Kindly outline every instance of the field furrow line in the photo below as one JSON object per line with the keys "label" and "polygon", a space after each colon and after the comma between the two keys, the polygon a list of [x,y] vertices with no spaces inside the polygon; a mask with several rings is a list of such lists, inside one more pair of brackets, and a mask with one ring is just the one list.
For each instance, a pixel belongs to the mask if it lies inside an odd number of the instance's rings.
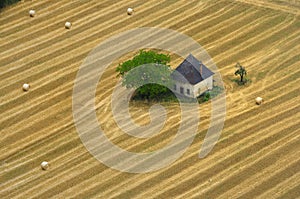
{"label": "field furrow line", "polygon": [[[288,18],[282,19],[282,15],[277,15],[270,17],[269,20],[260,24],[250,31],[246,31],[246,29],[243,33],[245,34],[239,36],[233,39],[238,40],[242,40],[239,44],[244,47],[241,48],[240,46],[235,47],[231,48],[230,49],[220,53],[211,51],[212,55],[217,54],[214,56],[215,60],[219,60],[219,58],[223,56],[228,57],[232,56],[234,53],[238,52],[240,53],[246,49],[268,38],[276,33],[280,32],[284,32],[284,30],[288,29],[291,25],[295,24],[295,20],[291,20]],[[227,40],[220,44],[219,49],[227,49],[229,48],[225,48],[226,45],[233,45],[233,43],[231,40]],[[262,27],[267,28],[269,28],[263,31],[261,31],[253,37],[252,36],[251,38],[252,34],[256,33],[257,29],[261,29]],[[276,21],[276,23],[271,23],[271,21]]]}
{"label": "field furrow line", "polygon": [[[42,8],[46,7],[50,4],[53,4],[53,2],[49,1],[35,1],[33,2],[20,2],[15,6],[10,6],[6,8],[5,14],[4,16],[4,12],[1,12],[0,15],[1,16],[0,21],[0,27],[3,25],[5,25],[7,21],[10,21],[12,24],[16,20],[23,16],[25,11],[30,12],[28,11],[34,7],[38,7]],[[9,23],[7,23],[7,24],[11,24]]]}
{"label": "field furrow line", "polygon": [[[67,48],[59,43],[50,45],[52,46],[47,48],[46,48],[42,51],[38,53],[36,52],[33,56],[37,57],[37,55],[40,55],[39,59],[35,60],[32,61],[31,55],[25,59],[19,60],[15,63],[11,63],[6,66],[13,66],[15,67],[10,67],[9,72],[4,73],[2,73],[11,77],[11,70],[17,71],[20,68],[26,69],[30,66],[33,66],[32,67],[36,65],[36,62],[43,62],[47,61],[44,56],[45,52],[49,52],[48,53],[47,57],[52,57],[57,55],[61,55],[67,52],[68,49],[73,49],[79,46],[77,45],[71,45]],[[82,41],[84,40],[84,44],[85,43],[92,41],[94,42],[92,43],[96,43],[96,41],[99,41],[98,36],[101,32],[96,33],[98,34],[93,34],[88,37],[84,36],[86,35],[90,35],[87,33],[92,33],[96,31],[94,30],[99,30],[99,27],[102,27],[102,25],[98,24],[99,25],[95,27],[95,26],[87,31],[81,33],[76,35],[77,41],[77,42]],[[73,40],[74,42],[74,38],[69,38],[64,41],[65,46],[66,45],[72,43]],[[102,30],[105,32],[108,30],[112,31],[111,27],[109,26],[110,27],[106,27]],[[27,66],[25,68],[23,63],[22,65],[22,61],[24,63],[30,62],[29,63],[25,65]],[[136,22],[135,23],[131,23],[130,26],[133,26]],[[123,24],[122,23],[118,23],[118,26]],[[98,23],[96,19],[94,23]],[[152,9],[147,9],[148,12]],[[124,26],[121,30],[126,28]],[[80,27],[81,30],[84,27]],[[149,17],[154,17],[150,15]],[[51,50],[55,49],[55,51]],[[154,5],[157,6],[158,4]],[[116,26],[111,26],[114,27]],[[81,39],[84,38],[86,39]]]}
{"label": "field furrow line", "polygon": [[300,171],[289,178],[285,180],[273,187],[272,187],[263,194],[257,197],[261,199],[262,199],[270,197],[272,197],[272,196],[277,198],[281,196],[282,195],[287,192],[294,187],[295,187],[300,184],[299,183],[298,179],[300,178]]}
{"label": "field furrow line", "polygon": [[[68,5],[68,3],[73,3],[71,2],[66,0],[62,0],[43,7],[37,7],[32,6],[31,8],[36,10],[36,16],[33,18],[29,16],[29,9],[22,12],[23,16],[19,16],[18,20],[12,21],[14,22],[7,23],[7,27],[3,27],[1,31],[2,32],[4,33],[3,38],[7,41],[12,40],[17,37],[21,36],[23,35],[17,33],[21,30],[25,32],[29,32],[31,31],[26,28],[30,24],[37,21],[38,22],[43,20],[37,20],[38,16],[40,18],[45,18],[44,16],[49,14],[49,13],[55,9],[60,8],[60,9],[63,7]],[[7,34],[5,37],[5,33],[10,31],[11,29],[18,30],[13,32],[13,34]],[[38,26],[34,28],[38,28]],[[36,8],[38,9],[37,11]]]}
{"label": "field furrow line", "polygon": [[281,5],[276,4],[265,1],[255,0],[235,0],[242,3],[243,3],[252,5],[258,7],[264,7],[269,9],[273,9],[273,10],[285,12],[293,14],[298,16],[300,14],[300,10],[298,9],[291,9],[291,7],[283,6],[279,6]]}
{"label": "field furrow line", "polygon": [[[14,36],[15,40],[13,41],[7,40],[10,42],[2,45],[1,48],[6,49],[12,49],[18,47],[18,44],[23,44],[24,48],[19,47],[20,51],[16,53],[17,57],[22,57],[23,54],[28,55],[26,54],[36,53],[37,49],[42,49],[40,46],[45,43],[49,43],[49,39],[52,42],[56,42],[63,41],[60,37],[66,38],[70,38],[67,36],[79,34],[81,32],[77,30],[86,30],[87,25],[95,23],[95,20],[92,20],[86,13],[92,12],[95,14],[100,11],[93,9],[85,5],[81,5],[83,6],[74,5],[74,9],[73,9],[56,16],[60,19],[59,22],[56,18],[51,20],[44,21],[42,22],[46,24],[42,24],[36,23],[38,24],[28,27],[37,31],[32,32],[28,31],[26,32],[30,32],[24,35],[24,30],[21,32],[19,37]],[[65,30],[64,24],[67,19],[66,18],[70,19],[73,24],[72,31]],[[113,19],[104,13],[99,14],[101,15],[95,15],[94,17],[105,21]],[[120,9],[117,4],[113,10],[106,8],[102,11],[107,12],[111,11],[112,14],[117,12]],[[84,24],[77,24],[79,25],[78,29],[75,22],[81,18],[85,18]],[[39,37],[36,37],[36,35],[46,36],[47,35],[52,35],[52,40],[51,37],[45,40]],[[32,45],[27,44],[21,41],[31,42]],[[70,13],[73,13],[76,12],[76,15],[70,15]],[[4,57],[0,59],[8,59],[8,57]],[[98,6],[102,6],[100,5],[104,2],[99,3]],[[41,26],[43,28],[37,28]],[[34,51],[31,49],[34,47]],[[55,38],[59,38],[55,40]],[[9,56],[10,54],[6,55]]]}
{"label": "field furrow line", "polygon": [[[227,190],[237,184],[239,184],[239,182],[227,179],[226,180],[218,184],[216,188],[210,189],[206,193],[202,194],[197,194],[197,197],[203,198],[214,198],[220,196],[224,190]],[[198,174],[194,175],[193,173],[193,177],[188,180],[181,181],[180,185],[181,184],[186,184],[186,185],[195,183],[199,183],[203,182],[200,175]],[[183,190],[176,190],[176,187],[167,191],[166,190],[163,194],[156,196],[159,197],[163,197],[168,194],[172,196],[177,191],[182,193],[188,190],[188,186],[181,186]],[[276,161],[276,158],[274,158],[275,155],[275,157],[282,151],[278,152],[277,150],[277,153],[268,155],[268,159],[264,158],[256,163],[254,164],[259,165],[263,163],[261,162]],[[245,158],[238,158],[230,161],[228,160],[230,164],[232,166],[232,162],[239,161],[241,161]],[[247,148],[253,151],[255,150],[254,146],[255,146],[253,142],[251,147],[251,145]],[[243,174],[251,175],[252,168],[250,167],[248,172],[247,172]],[[238,180],[243,180],[241,179],[248,177],[245,175],[243,175],[243,178],[239,177]],[[209,175],[205,173],[207,172],[202,172],[204,173],[200,173],[202,176]],[[297,143],[292,146],[297,147],[299,143],[296,142]],[[282,148],[289,148],[289,145],[283,145],[286,146]],[[288,150],[284,150],[285,153],[289,152]],[[226,189],[222,189],[221,187],[226,187]],[[286,130],[282,131],[281,130],[281,135],[284,131]],[[226,164],[227,169],[229,165]],[[266,139],[270,139],[272,138],[268,138]],[[179,183],[178,186],[180,186]],[[263,144],[266,145],[268,144]],[[252,166],[255,167],[257,166]]]}
{"label": "field furrow line", "polygon": [[[262,168],[259,173],[257,173],[238,184],[237,186],[231,189],[224,194],[224,197],[228,197],[231,196],[235,198],[241,197],[242,194],[249,191],[253,189],[253,187],[257,187],[261,183],[261,179],[267,179],[263,181],[267,181],[270,178],[283,170],[295,161],[297,160],[297,155],[299,158],[299,154],[297,154],[297,149],[295,149],[296,151],[294,151],[285,155],[279,155],[285,159],[280,158],[276,158],[276,162],[275,162],[269,166]],[[258,157],[252,159],[256,161],[257,163],[259,159],[263,159],[265,155],[266,156],[272,153],[280,151],[283,145],[282,142],[285,145],[299,139],[297,132],[293,132],[295,133],[291,135],[287,138],[281,140],[276,143],[277,146],[270,147],[265,151],[263,151],[261,155]],[[250,163],[246,163],[243,167],[241,164],[235,175],[238,175],[239,172],[243,172],[247,169],[255,168]],[[240,192],[241,188],[244,192]],[[288,162],[288,165],[283,163]],[[221,179],[226,179],[224,178],[218,178]]]}
{"label": "field furrow line", "polygon": [[[17,38],[14,34],[14,38],[19,39],[25,40],[25,42],[18,43],[18,46],[9,46],[8,44],[14,45],[18,42],[12,41],[9,42],[4,49],[12,49],[10,50],[6,50],[3,54],[2,58],[9,56],[13,53],[16,55],[29,50],[34,47],[38,49],[42,49],[39,46],[44,43],[55,40],[55,39],[68,33],[69,34],[67,30],[64,30],[64,21],[61,20],[65,19],[67,15],[69,19],[73,23],[72,32],[74,28],[75,30],[81,26],[85,25],[88,21],[93,20],[93,17],[103,17],[104,21],[106,19],[105,16],[107,12],[113,12],[119,9],[118,6],[122,5],[121,3],[114,5],[117,7],[114,9],[104,8],[100,14],[93,9],[86,5],[78,6],[76,8],[63,13],[62,16],[55,16],[61,18],[60,29],[56,25],[54,30],[49,31],[49,26],[47,27],[48,24],[52,24],[54,23],[58,24],[57,20],[53,19],[53,21],[47,19],[47,24],[36,24],[36,28],[35,26],[30,27],[33,29],[36,29],[37,31],[30,34],[24,35],[24,33]],[[41,26],[48,30],[45,34],[40,33],[41,36],[30,39],[25,38],[33,34],[37,35],[39,33],[40,29],[37,28]],[[94,6],[100,6],[106,3],[101,1],[102,3]],[[15,47],[18,47],[18,51],[13,51]],[[76,15],[70,15],[70,13],[73,13],[76,12]],[[88,15],[85,13],[89,13]],[[2,44],[3,46],[6,44]],[[90,12],[95,11],[92,13]]]}
{"label": "field furrow line", "polygon": [[[293,163],[283,170],[281,170],[271,177],[266,181],[263,182],[248,192],[240,196],[244,198],[249,197],[256,197],[264,193],[270,187],[272,187],[284,180],[288,179],[294,175],[294,174],[299,173],[300,167],[299,169],[300,160],[294,162]],[[299,152],[299,147],[297,148]],[[299,154],[298,152],[298,156],[299,158]],[[298,144],[299,145],[299,141]]]}
{"label": "field furrow line", "polygon": [[[170,185],[169,186],[173,187],[175,190],[175,188],[177,185],[172,182],[177,181],[181,181],[179,180],[183,178],[183,176],[187,175],[187,173],[191,173],[187,168],[185,171],[181,172],[176,175],[173,175],[172,178],[168,178],[168,179],[169,180],[164,182]],[[238,147],[238,150],[233,148],[234,149],[228,149],[229,153],[231,151],[237,151],[244,150],[242,149],[250,146],[246,144],[249,143],[250,143],[250,141],[245,141],[245,143],[240,143]],[[210,163],[209,162],[205,162],[207,163],[204,165],[197,165],[197,172],[199,172],[207,168],[209,168]],[[166,190],[162,190],[161,187],[167,187],[163,185],[165,183],[160,181],[158,190],[156,190],[156,193],[159,194],[160,192],[164,192]],[[259,138],[261,138],[262,139],[258,139],[257,142],[267,138],[270,136],[266,136],[265,133],[264,134],[265,136]],[[222,161],[222,158],[216,162],[212,162],[211,164],[213,165],[218,163]],[[279,128],[277,127],[281,125],[276,124],[276,128],[273,129],[277,129]],[[227,156],[222,155],[224,156],[219,155],[222,157],[230,158]],[[193,167],[192,165],[191,169],[195,169],[196,168],[195,166]],[[140,182],[140,179],[139,181],[135,180],[132,181],[134,182]],[[131,182],[126,182],[131,185],[133,183]],[[192,176],[193,175],[189,174],[189,177],[192,178]],[[112,192],[115,192],[117,190],[112,190]],[[224,171],[221,173],[226,173],[226,171]],[[170,179],[174,178],[176,179],[172,180]],[[144,194],[147,194],[147,192],[144,192]],[[252,141],[251,141],[252,144],[254,142]],[[137,183],[134,184],[138,185]],[[271,133],[274,134],[274,132]],[[232,147],[231,145],[230,147]],[[244,147],[241,147],[242,146]],[[202,168],[204,169],[201,169]]]}

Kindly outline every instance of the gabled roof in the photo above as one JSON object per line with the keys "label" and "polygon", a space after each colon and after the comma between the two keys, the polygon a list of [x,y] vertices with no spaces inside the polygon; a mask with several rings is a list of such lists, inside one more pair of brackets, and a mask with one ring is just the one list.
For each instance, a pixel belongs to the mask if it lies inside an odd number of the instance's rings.
{"label": "gabled roof", "polygon": [[[177,73],[178,72],[185,77],[185,79],[181,77],[181,78],[177,76],[174,79],[182,82],[186,82],[186,79],[190,84],[194,85],[212,76],[214,73],[209,69],[201,62],[195,58],[192,54],[189,54],[187,58],[176,68]],[[200,68],[201,66],[201,70]]]}

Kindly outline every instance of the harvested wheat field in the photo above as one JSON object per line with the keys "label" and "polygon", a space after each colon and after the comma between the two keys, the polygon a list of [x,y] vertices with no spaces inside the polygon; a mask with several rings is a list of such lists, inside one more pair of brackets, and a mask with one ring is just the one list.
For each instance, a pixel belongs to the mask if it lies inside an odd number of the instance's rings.
{"label": "harvested wheat field", "polygon": [[[0,186],[0,198],[256,198],[300,198],[300,15],[300,2],[296,0],[219,0],[187,1],[93,0],[64,0],[56,1],[48,0],[34,1],[26,0],[0,10]],[[194,141],[184,154],[172,164],[154,172],[137,174],[123,172],[110,168],[96,160],[83,145],[78,135],[74,124],[72,112],[72,93],[77,71],[91,50],[104,40],[114,35],[138,27],[157,27],[171,29],[190,36],[206,49],[218,67],[223,79],[226,90],[226,120],[220,139],[208,156],[200,160],[198,154],[209,124],[211,107],[209,102],[201,104],[201,121]],[[150,152],[164,147],[176,134],[180,121],[180,114],[178,104],[166,103],[167,119],[164,127],[160,133],[148,139],[138,139],[123,133],[114,120],[111,108],[111,94],[118,79],[115,70],[119,62],[129,59],[132,54],[127,54],[117,60],[106,70],[97,87],[95,103],[96,113],[101,127],[111,142],[129,151],[136,152]],[[141,124],[149,123],[149,103],[138,102],[130,104],[130,113],[135,122]],[[238,86],[234,80],[234,66],[238,61],[247,68],[251,83],[244,86]],[[172,66],[179,64],[183,59],[172,54]],[[265,101],[260,105],[256,105],[255,97],[262,97]],[[42,170],[40,165],[44,161],[49,162],[49,168]],[[21,87],[27,82],[31,88],[25,92]],[[64,24],[68,21],[72,23],[71,29],[65,29]],[[30,17],[28,13],[33,8],[36,12],[35,17]],[[133,15],[127,15],[127,8],[134,8]]]}

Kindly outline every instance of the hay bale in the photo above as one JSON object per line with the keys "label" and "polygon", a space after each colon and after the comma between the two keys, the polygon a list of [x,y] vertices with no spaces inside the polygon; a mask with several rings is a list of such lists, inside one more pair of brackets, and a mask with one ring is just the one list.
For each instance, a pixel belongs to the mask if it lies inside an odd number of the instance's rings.
{"label": "hay bale", "polygon": [[34,17],[36,14],[35,10],[30,10],[29,13],[30,17]]}
{"label": "hay bale", "polygon": [[132,15],[134,10],[132,8],[128,8],[127,10],[127,14],[130,15]]}
{"label": "hay bale", "polygon": [[41,164],[41,168],[44,170],[47,170],[49,167],[49,163],[45,161],[44,160]]}
{"label": "hay bale", "polygon": [[23,85],[23,91],[28,91],[30,87],[30,85],[26,83],[24,84]]}
{"label": "hay bale", "polygon": [[72,25],[71,22],[66,22],[65,24],[65,28],[68,29],[70,29]]}
{"label": "hay bale", "polygon": [[262,104],[263,100],[261,97],[257,97],[255,100],[257,105],[258,105]]}

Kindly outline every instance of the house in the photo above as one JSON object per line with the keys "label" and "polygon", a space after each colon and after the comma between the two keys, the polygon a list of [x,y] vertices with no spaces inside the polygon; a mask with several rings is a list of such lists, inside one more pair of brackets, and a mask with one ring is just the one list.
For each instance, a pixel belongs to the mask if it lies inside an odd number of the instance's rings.
{"label": "house", "polygon": [[206,91],[211,90],[213,87],[213,77],[214,73],[209,69],[201,62],[195,58],[192,54],[188,54],[190,55],[174,70],[178,72],[183,76],[175,75],[173,74],[177,72],[173,72],[172,76],[175,83],[174,84],[173,91],[185,96],[191,97],[195,98],[202,94]]}

